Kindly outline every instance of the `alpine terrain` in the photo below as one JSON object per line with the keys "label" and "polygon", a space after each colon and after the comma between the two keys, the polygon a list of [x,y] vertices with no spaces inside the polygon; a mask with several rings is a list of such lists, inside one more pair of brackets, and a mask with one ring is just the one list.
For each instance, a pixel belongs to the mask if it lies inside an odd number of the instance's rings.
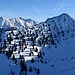
{"label": "alpine terrain", "polygon": [[75,20],[68,15],[69,14],[64,13],[60,15],[52,18],[48,18],[45,22],[40,22],[40,23],[35,21],[31,19],[25,19],[20,17],[18,18],[14,18],[9,20],[2,17],[0,17],[0,75],[75,75]]}

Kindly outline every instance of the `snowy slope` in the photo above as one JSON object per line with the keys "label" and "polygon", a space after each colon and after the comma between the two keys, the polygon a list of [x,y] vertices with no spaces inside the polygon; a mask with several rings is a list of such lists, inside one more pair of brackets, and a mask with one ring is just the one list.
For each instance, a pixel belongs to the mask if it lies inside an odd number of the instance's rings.
{"label": "snowy slope", "polygon": [[[37,62],[31,63],[30,61],[26,62],[29,68],[29,66],[35,67],[40,69],[40,74],[38,75],[47,75],[45,74],[50,75],[74,75],[75,73],[75,45],[74,47],[75,41],[75,37],[73,38],[72,38],[68,40],[61,42],[61,45],[59,45],[59,43],[57,48],[51,47],[53,48],[49,48],[47,47],[42,49],[42,52],[46,53],[45,54],[44,59],[43,57],[44,61],[42,64],[40,61],[38,63],[38,59],[39,60],[41,59],[35,58],[35,61]],[[0,67],[1,70],[0,75],[4,75],[6,72],[7,74],[6,75],[7,75],[9,74],[7,73],[12,73],[10,69],[11,68],[12,70],[13,71],[18,73],[14,75],[17,75],[19,72],[19,67],[18,66],[20,65],[16,66],[11,60],[8,60],[4,55],[0,54],[0,64],[2,67],[3,68]],[[27,75],[37,75],[35,70],[33,68],[32,72],[29,72],[28,70]],[[14,66],[14,69],[11,67],[9,67],[9,64],[11,64],[11,66]],[[43,63],[46,61],[48,63]],[[5,66],[3,65],[5,64]],[[4,66],[4,69],[3,67]],[[15,69],[15,71],[14,70]]]}
{"label": "snowy slope", "polygon": [[[38,75],[75,75],[75,45],[74,47],[75,41],[75,37],[68,40],[64,41],[62,41],[61,44],[62,45],[58,44],[57,48],[52,47],[50,48],[47,47],[42,49],[42,52],[46,53],[45,54],[44,59],[43,57],[43,64],[42,61],[41,63],[39,58],[39,61],[40,62],[36,62],[38,61],[38,58],[34,59],[37,61],[35,62],[30,64],[29,62],[28,64],[29,66],[38,67],[40,70],[40,74]],[[34,74],[35,75],[33,72],[30,74],[27,75],[33,75]],[[45,62],[46,60],[46,63],[44,63]]]}

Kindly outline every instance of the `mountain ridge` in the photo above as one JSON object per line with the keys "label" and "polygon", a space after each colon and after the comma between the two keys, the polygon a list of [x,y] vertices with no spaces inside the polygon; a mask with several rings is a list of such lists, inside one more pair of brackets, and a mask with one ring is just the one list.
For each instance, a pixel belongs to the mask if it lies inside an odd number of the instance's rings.
{"label": "mountain ridge", "polygon": [[[21,17],[18,17],[18,18],[12,18],[8,20],[8,19],[5,18],[4,17],[0,17],[1,19],[0,19],[0,28],[3,28],[4,26],[13,27],[13,26],[19,27],[19,28],[22,26],[22,27],[27,27],[28,26],[29,27],[29,26],[33,26],[33,25],[39,24],[39,22],[37,22],[29,18],[28,19],[25,19]],[[67,17],[73,20],[74,22],[75,20],[72,18],[68,14],[65,13],[62,13],[61,15],[58,16],[55,16],[55,17],[49,18],[45,21],[45,24],[47,21],[52,21],[57,18],[59,19],[61,19],[62,17]],[[4,24],[2,23],[4,19],[5,23],[7,23],[7,24]],[[41,23],[41,22],[40,22]],[[44,23],[44,22],[43,23]],[[9,24],[9,25],[8,25]]]}
{"label": "mountain ridge", "polygon": [[[3,17],[0,17],[0,28],[4,28],[4,29],[12,27],[19,27],[17,28],[24,27],[29,27],[30,25],[30,27],[36,24],[37,24],[39,23],[31,19],[26,19],[19,17],[20,18],[15,18],[9,19],[9,20]],[[7,26],[9,27],[6,27]]]}

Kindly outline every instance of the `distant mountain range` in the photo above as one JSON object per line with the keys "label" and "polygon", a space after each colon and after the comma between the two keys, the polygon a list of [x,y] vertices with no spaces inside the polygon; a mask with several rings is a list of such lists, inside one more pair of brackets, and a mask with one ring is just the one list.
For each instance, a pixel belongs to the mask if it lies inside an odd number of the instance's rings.
{"label": "distant mountain range", "polygon": [[12,27],[18,27],[16,28],[25,27],[30,27],[36,24],[37,24],[39,23],[31,19],[25,19],[20,17],[18,18],[14,18],[9,20],[5,18],[1,17],[0,18],[0,28],[2,28],[6,29]]}

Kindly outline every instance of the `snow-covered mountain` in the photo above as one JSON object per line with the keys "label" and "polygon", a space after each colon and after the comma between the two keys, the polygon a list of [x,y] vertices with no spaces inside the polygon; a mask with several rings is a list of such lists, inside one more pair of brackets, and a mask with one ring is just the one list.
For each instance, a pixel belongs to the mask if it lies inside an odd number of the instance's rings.
{"label": "snow-covered mountain", "polygon": [[10,22],[13,23],[11,24],[20,28],[21,27],[30,27],[36,24],[37,24],[39,23],[31,19],[26,19],[19,17],[20,18],[16,18],[10,19]]}
{"label": "snow-covered mountain", "polygon": [[69,14],[64,13],[60,15],[52,18],[49,18],[44,22],[47,26],[48,29],[50,27],[53,37],[58,40],[61,40],[63,36],[66,40],[65,36],[66,37],[72,37],[75,30],[75,20],[68,15]]}
{"label": "snow-covered mountain", "polygon": [[[69,14],[64,13],[60,15],[52,18],[48,18],[45,22],[42,22],[38,24],[34,21],[30,19],[24,19],[20,17],[18,18],[10,19],[9,23],[10,22],[12,24],[11,29],[7,29],[1,36],[0,34],[0,60],[0,64],[2,68],[0,68],[0,75],[4,75],[6,72],[6,75],[39,75],[75,75],[75,45],[74,47],[75,41],[75,20],[68,15]],[[12,29],[12,26],[20,28],[21,26],[21,29],[10,30]],[[5,61],[7,61],[6,63],[5,65]],[[36,25],[33,25],[34,24]]]}
{"label": "snow-covered mountain", "polygon": [[69,14],[64,13],[60,15],[52,18],[48,18],[45,22],[47,25],[50,24],[50,26],[52,29],[52,31],[58,30],[56,31],[60,30],[58,31],[65,30],[67,31],[68,30],[70,30],[70,31],[74,29],[75,28],[74,24],[75,26],[75,20],[68,15]]}
{"label": "snow-covered mountain", "polygon": [[25,19],[20,17],[18,18],[14,18],[9,20],[2,17],[0,17],[0,28],[7,29],[8,28],[15,27],[19,28],[24,27],[30,27],[36,24],[37,24],[39,23],[31,19]]}

